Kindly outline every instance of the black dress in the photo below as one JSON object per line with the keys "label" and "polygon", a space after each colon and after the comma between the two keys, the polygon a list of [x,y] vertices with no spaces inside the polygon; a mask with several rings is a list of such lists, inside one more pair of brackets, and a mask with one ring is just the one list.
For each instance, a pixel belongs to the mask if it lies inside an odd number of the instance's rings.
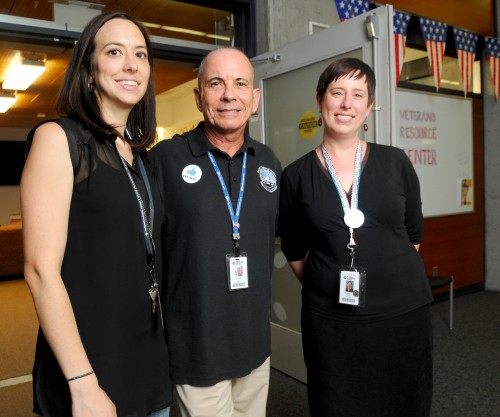
{"label": "black dress", "polygon": [[[171,402],[171,384],[169,379],[168,352],[158,315],[153,315],[148,290],[150,283],[139,206],[132,187],[120,160],[114,143],[99,141],[87,131],[79,138],[79,163],[76,173],[69,218],[67,242],[61,274],[70,298],[83,344],[101,387],[115,404],[119,417],[141,417],[169,406]],[[33,375],[34,411],[42,415],[54,417],[71,416],[71,400],[67,383],[41,331],[38,338]],[[136,166],[138,155],[135,155],[131,174],[146,202],[145,188]],[[155,242],[160,245],[161,204],[157,203],[155,207]],[[161,278],[161,266],[157,258],[157,275]]]}
{"label": "black dress", "polygon": [[429,415],[432,389],[432,331],[428,304],[433,300],[422,259],[413,246],[422,241],[423,227],[419,183],[412,165],[401,149],[369,143],[359,184],[359,208],[366,216],[363,225],[355,230],[355,266],[367,268],[366,301],[362,308],[339,303],[339,267],[350,264],[349,244],[349,230],[343,220],[343,211],[338,192],[314,150],[285,168],[282,179],[280,211],[280,230],[283,252],[289,261],[297,261],[307,256],[304,272],[302,295],[302,334],[308,378],[308,396],[312,415],[334,417],[344,416],[371,417],[407,416],[422,417]]}

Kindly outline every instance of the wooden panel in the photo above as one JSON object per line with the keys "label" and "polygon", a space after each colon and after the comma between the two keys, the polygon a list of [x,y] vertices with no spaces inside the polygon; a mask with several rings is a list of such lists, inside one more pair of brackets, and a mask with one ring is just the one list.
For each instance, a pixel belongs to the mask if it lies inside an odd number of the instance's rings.
{"label": "wooden panel", "polygon": [[449,0],[445,1],[429,0],[394,0],[386,1],[382,0],[377,3],[384,4],[391,4],[396,8],[422,17],[426,17],[446,23],[451,26],[469,30],[482,35],[491,36],[495,36],[494,13],[494,0]]}
{"label": "wooden panel", "polygon": [[485,251],[484,185],[484,155],[483,132],[482,99],[473,99],[474,186],[474,213],[425,219],[424,223],[425,229],[423,242],[420,250],[426,266],[427,273],[431,276],[433,267],[437,267],[440,275],[455,275],[455,289],[484,282],[485,275],[484,262]]}
{"label": "wooden panel", "polygon": [[[228,12],[176,1],[154,0],[148,0],[139,3],[131,12],[135,15],[140,17],[143,22],[160,24],[164,26],[170,26],[184,28],[197,31],[208,34],[214,34],[215,27],[215,23],[223,20],[231,14]],[[149,28],[151,34],[160,36],[184,39],[197,42],[201,42],[213,44],[215,39],[207,37],[192,35],[165,30],[157,30]]]}
{"label": "wooden panel", "polygon": [[45,0],[41,1],[24,1],[14,0],[4,3],[11,3],[11,5],[8,12],[4,13],[10,15],[22,17],[39,19],[44,20],[53,20],[53,4],[49,1]]}
{"label": "wooden panel", "polygon": [[155,59],[154,62],[155,90],[157,95],[162,93],[187,82],[197,77],[197,74],[194,70],[194,65],[195,64]]}
{"label": "wooden panel", "polygon": [[0,276],[6,275],[23,274],[24,259],[23,252],[22,228],[18,226],[2,226],[0,229]]}

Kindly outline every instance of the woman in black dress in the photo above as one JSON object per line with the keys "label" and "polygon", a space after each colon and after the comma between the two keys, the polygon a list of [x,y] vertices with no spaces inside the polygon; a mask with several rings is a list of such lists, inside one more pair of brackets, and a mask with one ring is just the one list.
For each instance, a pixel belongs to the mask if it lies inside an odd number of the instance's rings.
{"label": "woman in black dress", "polygon": [[21,204],[23,217],[25,276],[33,297],[40,325],[33,375],[34,411],[41,415],[53,417],[123,417],[168,417],[171,400],[167,348],[162,329],[156,276],[161,277],[160,265],[154,259],[154,241],[159,244],[159,222],[163,214],[140,155],[156,138],[155,104],[150,43],[144,26],[131,16],[117,11],[96,16],[84,29],[74,50],[58,101],[58,112],[66,118],[47,122],[35,128],[29,136],[30,148],[21,182]]}
{"label": "woman in black dress", "polygon": [[412,165],[402,150],[393,147],[367,143],[359,138],[359,131],[372,109],[375,89],[375,77],[371,68],[358,59],[347,58],[336,61],[327,67],[320,77],[317,88],[317,106],[324,123],[324,132],[322,144],[287,167],[282,177],[280,216],[280,230],[283,251],[296,275],[302,283],[302,332],[304,355],[307,368],[309,405],[313,417],[420,417],[429,416],[432,392],[432,333],[429,307],[432,297],[418,248],[422,239],[423,229],[419,182]]}

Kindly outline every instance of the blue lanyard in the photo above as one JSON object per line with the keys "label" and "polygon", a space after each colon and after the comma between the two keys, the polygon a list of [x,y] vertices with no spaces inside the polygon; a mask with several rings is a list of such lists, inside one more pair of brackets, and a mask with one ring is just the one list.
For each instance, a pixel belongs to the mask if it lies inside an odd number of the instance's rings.
{"label": "blue lanyard", "polygon": [[222,188],[231,220],[233,233],[232,237],[235,244],[234,248],[236,256],[239,256],[239,244],[238,242],[240,238],[239,229],[240,225],[239,220],[243,198],[246,180],[246,171],[247,151],[244,151],[241,175],[241,180],[238,199],[237,202],[236,210],[234,210],[228,190],[219,167],[214,157],[210,151],[208,151],[208,155],[216,173]]}

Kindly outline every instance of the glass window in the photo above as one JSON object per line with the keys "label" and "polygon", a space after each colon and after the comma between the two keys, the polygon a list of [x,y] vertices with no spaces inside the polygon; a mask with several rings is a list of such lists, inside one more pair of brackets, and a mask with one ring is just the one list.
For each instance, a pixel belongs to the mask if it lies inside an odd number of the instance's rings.
{"label": "glass window", "polygon": [[[249,1],[231,0],[224,1],[208,0],[189,0],[185,1],[163,0],[126,0],[118,2],[93,3],[79,2],[57,5],[61,6],[87,8],[91,4],[94,15],[104,11],[119,9],[131,13],[147,26],[152,38],[155,67],[155,83],[157,95],[181,86],[197,77],[196,69],[203,56],[217,45],[234,45],[251,54],[255,47],[252,35],[254,24]],[[16,91],[16,102],[0,117],[0,128],[30,128],[45,119],[55,117],[54,101],[62,81],[74,43],[86,21],[78,22],[81,17],[77,12],[60,18],[75,29],[66,30],[66,25],[53,19],[59,16],[55,11],[55,3],[44,1],[33,7],[25,2],[14,2],[8,10],[0,10],[0,45],[0,86],[14,61],[26,56],[35,56],[45,64],[46,70],[26,91]]]}
{"label": "glass window", "polygon": [[233,14],[223,2],[218,2],[217,8],[197,5],[200,1],[152,0],[144,0],[139,2],[135,0],[127,0],[118,2],[105,1],[93,2],[75,2],[67,4],[63,2],[48,1],[36,2],[36,8],[29,2],[13,2],[8,11],[3,11],[0,6],[0,12],[13,16],[58,22],[59,20],[70,19],[59,23],[69,23],[75,26],[83,27],[92,16],[101,12],[119,10],[132,14],[139,19],[149,28],[152,35],[212,44],[224,44],[232,41],[234,34]]}

